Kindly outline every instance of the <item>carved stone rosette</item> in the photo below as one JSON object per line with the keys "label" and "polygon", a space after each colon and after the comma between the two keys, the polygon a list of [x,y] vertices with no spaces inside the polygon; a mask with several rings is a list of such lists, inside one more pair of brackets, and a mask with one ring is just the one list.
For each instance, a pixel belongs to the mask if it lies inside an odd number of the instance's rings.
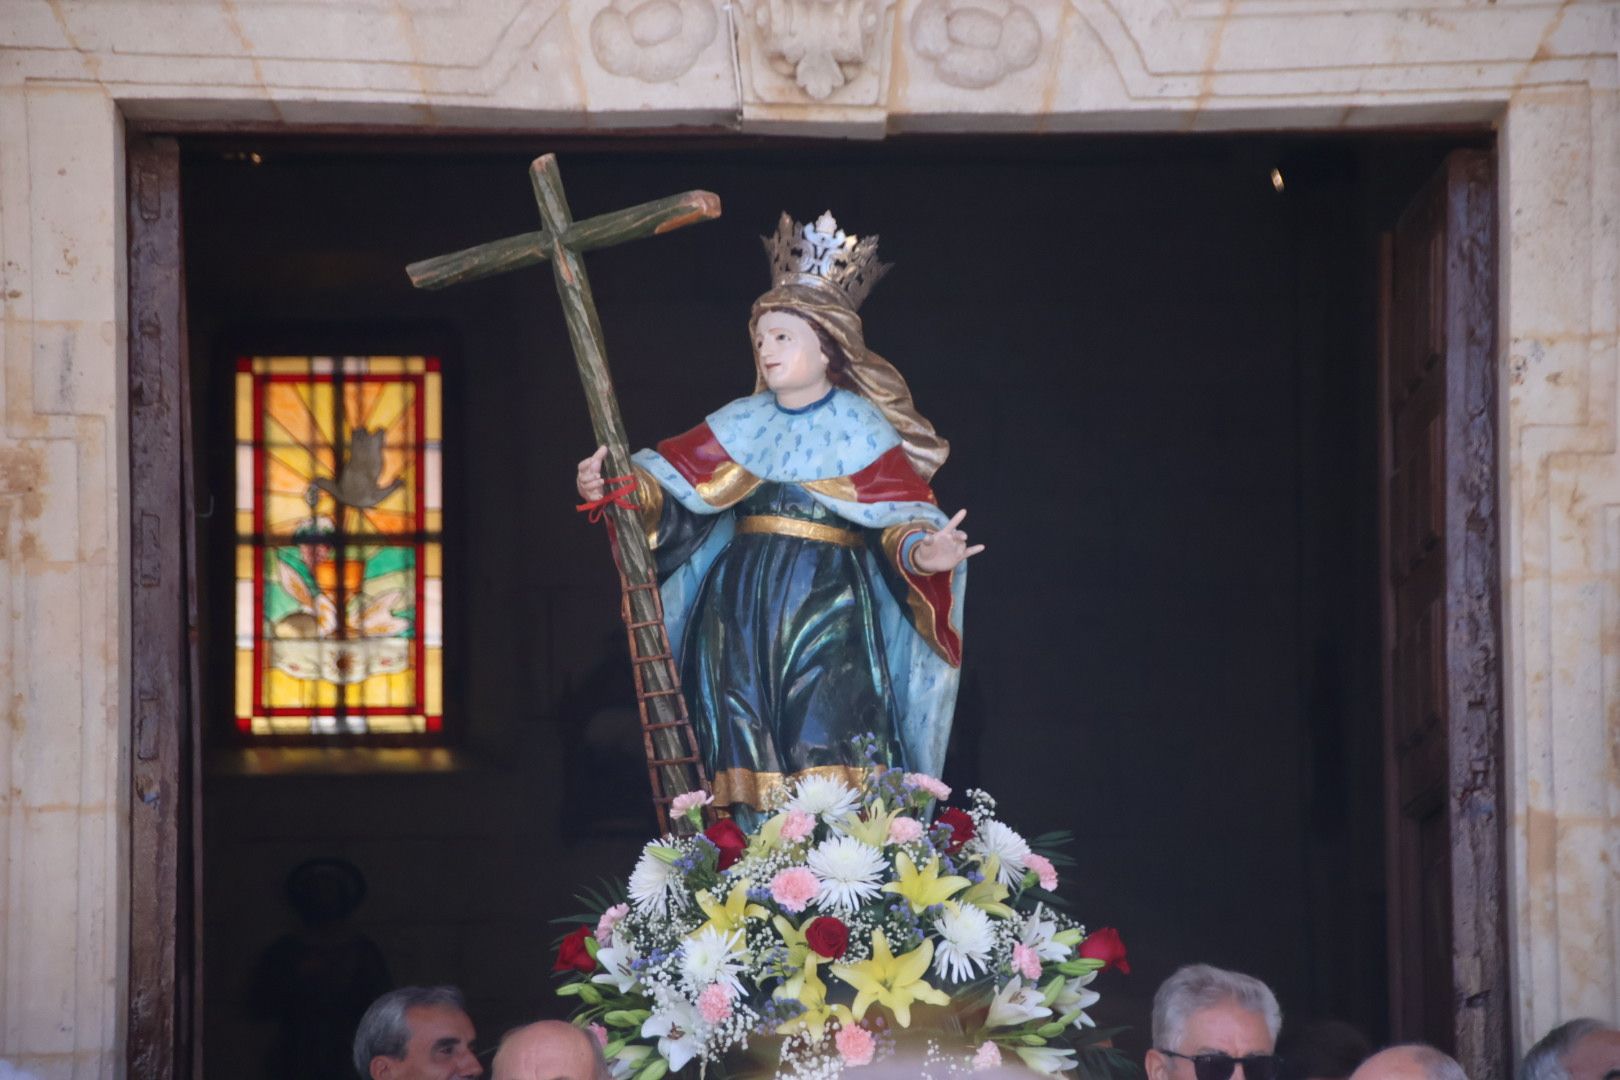
{"label": "carved stone rosette", "polygon": [[647,82],[671,81],[690,69],[703,49],[714,39],[719,20],[712,0],[614,0],[592,20],[590,31],[591,48],[598,62],[609,72]]}
{"label": "carved stone rosette", "polygon": [[993,85],[1010,73],[1032,66],[1040,50],[1043,35],[1033,14],[1015,0],[925,0],[917,8],[910,23],[911,44],[918,54],[932,60],[937,77],[951,85],[975,90]]}
{"label": "carved stone rosette", "polygon": [[757,41],[773,69],[790,78],[814,101],[823,101],[855,77],[862,68],[872,64],[887,10],[895,0],[753,0],[749,14]]}

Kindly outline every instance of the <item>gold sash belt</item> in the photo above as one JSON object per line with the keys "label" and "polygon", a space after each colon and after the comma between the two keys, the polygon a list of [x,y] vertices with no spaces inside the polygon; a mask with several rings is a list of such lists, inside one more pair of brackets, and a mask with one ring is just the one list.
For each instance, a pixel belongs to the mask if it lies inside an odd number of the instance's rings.
{"label": "gold sash belt", "polygon": [[735,529],[738,534],[775,534],[834,544],[855,549],[864,545],[864,539],[861,533],[854,531],[787,516],[773,515],[755,515],[739,518]]}

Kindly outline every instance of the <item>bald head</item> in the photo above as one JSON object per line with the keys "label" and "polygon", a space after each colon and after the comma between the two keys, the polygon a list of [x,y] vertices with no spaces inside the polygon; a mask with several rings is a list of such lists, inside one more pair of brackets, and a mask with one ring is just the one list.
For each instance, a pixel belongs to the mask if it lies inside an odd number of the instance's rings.
{"label": "bald head", "polygon": [[1467,1080],[1466,1074],[1455,1060],[1435,1048],[1426,1045],[1412,1044],[1392,1047],[1371,1056],[1351,1075],[1350,1080]]}
{"label": "bald head", "polygon": [[598,1043],[592,1034],[564,1021],[544,1020],[511,1031],[502,1041],[492,1064],[492,1080],[607,1080],[609,1074]]}

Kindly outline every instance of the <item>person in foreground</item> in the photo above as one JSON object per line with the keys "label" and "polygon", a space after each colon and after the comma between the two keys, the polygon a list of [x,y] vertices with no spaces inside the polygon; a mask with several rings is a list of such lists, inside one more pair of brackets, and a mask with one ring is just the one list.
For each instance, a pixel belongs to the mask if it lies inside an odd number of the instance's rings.
{"label": "person in foreground", "polygon": [[354,1038],[353,1052],[355,1068],[362,1080],[475,1080],[485,1072],[471,1048],[476,1033],[459,990],[451,986],[423,987],[410,986],[393,990],[374,1001],[361,1019]]}
{"label": "person in foreground", "polygon": [[1422,1044],[1402,1044],[1385,1049],[1371,1056],[1352,1074],[1350,1080],[1467,1080],[1466,1074],[1458,1062],[1434,1047]]}
{"label": "person in foreground", "polygon": [[1165,981],[1155,993],[1152,1016],[1152,1046],[1144,1059],[1148,1080],[1247,1080],[1281,1080],[1281,1061],[1273,1052],[1281,1023],[1281,1012],[1273,992],[1258,978],[1205,965],[1186,965]]}
{"label": "person in foreground", "polygon": [[1615,1080],[1620,1077],[1620,1029],[1596,1019],[1580,1018],[1554,1027],[1530,1049],[1525,1058],[1520,1073],[1520,1080]]}
{"label": "person in foreground", "polygon": [[599,1042],[593,1035],[565,1021],[544,1020],[515,1029],[503,1037],[492,1064],[492,1080],[610,1080],[610,1073]]}

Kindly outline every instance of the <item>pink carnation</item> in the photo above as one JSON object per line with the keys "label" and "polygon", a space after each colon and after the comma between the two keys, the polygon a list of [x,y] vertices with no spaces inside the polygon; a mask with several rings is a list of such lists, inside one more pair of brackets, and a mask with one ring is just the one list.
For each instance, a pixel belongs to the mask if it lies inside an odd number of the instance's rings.
{"label": "pink carnation", "polygon": [[805,811],[799,810],[792,810],[788,813],[780,831],[781,839],[788,842],[796,842],[809,836],[813,830],[815,823],[815,816]]}
{"label": "pink carnation", "polygon": [[810,900],[817,895],[819,883],[814,873],[805,867],[795,867],[781,871],[771,880],[770,887],[773,899],[786,911],[794,913],[802,912]]}
{"label": "pink carnation", "polygon": [[613,942],[613,928],[629,913],[629,904],[621,903],[609,907],[600,917],[596,928],[595,937],[600,946],[611,946]]}
{"label": "pink carnation", "polygon": [[887,838],[890,843],[902,844],[911,843],[921,839],[923,832],[923,826],[917,819],[902,816],[894,819],[891,823]]}
{"label": "pink carnation", "polygon": [[708,805],[714,800],[707,792],[699,790],[682,793],[674,797],[671,806],[671,811],[674,816],[681,816],[692,810]]}
{"label": "pink carnation", "polygon": [[718,1024],[732,1017],[732,1000],[730,992],[726,986],[720,983],[712,983],[699,996],[697,1004],[701,1016],[707,1023]]}
{"label": "pink carnation", "polygon": [[1014,944],[1013,955],[1013,967],[1027,979],[1034,981],[1040,978],[1042,970],[1041,962],[1038,954],[1035,949],[1022,943]]}
{"label": "pink carnation", "polygon": [[600,1024],[594,1022],[588,1025],[588,1031],[597,1041],[599,1046],[606,1047],[609,1041],[609,1035],[607,1029]]}
{"label": "pink carnation", "polygon": [[1035,872],[1039,880],[1040,887],[1049,892],[1056,890],[1058,886],[1058,875],[1051,861],[1045,857],[1031,852],[1023,858],[1025,868]]}
{"label": "pink carnation", "polygon": [[872,1063],[875,1051],[875,1039],[865,1028],[853,1023],[841,1027],[835,1038],[835,1043],[845,1066],[862,1066]]}
{"label": "pink carnation", "polygon": [[951,788],[938,779],[923,773],[907,773],[904,778],[904,782],[909,786],[925,792],[938,800],[943,801],[949,799],[951,792]]}
{"label": "pink carnation", "polygon": [[989,1069],[999,1067],[1002,1063],[1002,1056],[998,1046],[994,1042],[986,1040],[980,1047],[974,1056],[972,1064],[975,1070]]}

